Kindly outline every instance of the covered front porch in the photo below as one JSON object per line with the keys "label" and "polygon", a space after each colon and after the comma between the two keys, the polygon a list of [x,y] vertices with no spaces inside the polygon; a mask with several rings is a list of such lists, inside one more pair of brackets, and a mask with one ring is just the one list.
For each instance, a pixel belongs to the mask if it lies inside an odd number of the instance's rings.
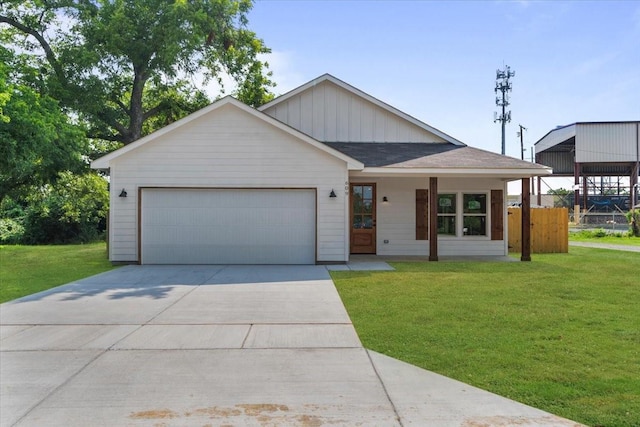
{"label": "covered front porch", "polygon": [[436,143],[326,143],[330,147],[359,161],[364,167],[350,169],[347,189],[349,195],[347,233],[350,256],[362,255],[426,257],[430,261],[437,261],[442,257],[508,257],[507,185],[509,181],[521,180],[523,207],[522,224],[523,246],[521,261],[530,261],[530,181],[532,177],[551,174],[551,168],[463,145]]}
{"label": "covered front porch", "polygon": [[[505,262],[514,260],[509,254],[506,194],[508,182],[514,179],[495,176],[427,176],[415,174],[366,176],[354,173],[349,182],[349,264],[353,264],[356,269],[361,269],[363,263],[393,261],[500,261]],[[523,239],[530,239],[529,202],[523,204]],[[529,199],[530,177],[522,178],[523,197],[525,201]],[[521,261],[531,261],[530,245],[525,242]]]}

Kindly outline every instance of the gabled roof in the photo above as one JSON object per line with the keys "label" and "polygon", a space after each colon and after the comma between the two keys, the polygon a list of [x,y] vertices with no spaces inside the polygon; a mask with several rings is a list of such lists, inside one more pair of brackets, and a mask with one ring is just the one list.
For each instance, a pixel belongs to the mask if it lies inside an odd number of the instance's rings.
{"label": "gabled roof", "polygon": [[323,82],[328,81],[336,85],[358,97],[362,98],[385,110],[390,113],[399,117],[435,135],[452,144],[459,146],[465,146],[466,144],[423,122],[395,108],[331,75],[327,73],[287,93],[276,98],[263,106],[259,107],[259,111],[264,111],[297,95]]}
{"label": "gabled roof", "polygon": [[230,96],[227,96],[179,120],[121,148],[93,161],[90,166],[94,169],[107,169],[111,161],[155,140],[160,137],[173,131],[178,128],[187,124],[224,106],[231,105],[277,128],[293,136],[314,147],[346,162],[349,169],[361,169],[365,166],[360,162],[318,141],[247,105]]}
{"label": "gabled roof", "polygon": [[362,173],[383,174],[429,173],[457,175],[462,174],[485,175],[495,175],[514,178],[519,177],[538,176],[551,174],[551,168],[538,164],[525,161],[484,150],[466,146],[456,146],[446,143],[325,143],[328,145],[362,162],[365,167]]}

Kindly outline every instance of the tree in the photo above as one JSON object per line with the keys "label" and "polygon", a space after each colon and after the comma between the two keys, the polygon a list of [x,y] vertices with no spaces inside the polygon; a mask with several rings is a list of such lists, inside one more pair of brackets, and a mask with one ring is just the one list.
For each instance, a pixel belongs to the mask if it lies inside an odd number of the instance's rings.
{"label": "tree", "polygon": [[0,202],[7,196],[20,194],[34,186],[40,186],[55,180],[59,172],[63,170],[79,171],[87,167],[87,163],[82,157],[87,151],[88,144],[82,129],[70,122],[66,114],[61,111],[57,101],[45,94],[40,94],[35,85],[29,83],[33,70],[7,50],[0,46],[0,98],[4,104],[2,108],[2,120],[0,120]]}
{"label": "tree", "polygon": [[572,190],[568,190],[563,188],[557,189],[549,189],[547,194],[554,195],[554,207],[571,207],[573,202],[573,197],[574,193]]}
{"label": "tree", "polygon": [[[190,81],[194,78],[214,79],[221,83],[224,72],[238,84],[237,96],[254,107],[271,99],[269,88],[274,86],[267,71],[267,64],[259,59],[259,55],[271,52],[253,32],[247,29],[247,14],[252,6],[252,0],[30,0],[7,0],[0,3],[0,24],[4,24],[2,37],[10,41],[16,49],[40,53],[41,71],[50,95],[88,124],[88,137],[129,144],[155,129],[148,123],[164,124],[200,107],[207,96]],[[184,101],[176,113],[175,99]]]}
{"label": "tree", "polygon": [[20,242],[28,244],[89,242],[98,239],[105,230],[109,199],[108,184],[106,180],[93,171],[88,171],[83,174],[74,174],[66,171],[60,173],[55,183],[42,186],[31,192],[27,198],[28,204],[25,210],[22,222],[23,231]]}

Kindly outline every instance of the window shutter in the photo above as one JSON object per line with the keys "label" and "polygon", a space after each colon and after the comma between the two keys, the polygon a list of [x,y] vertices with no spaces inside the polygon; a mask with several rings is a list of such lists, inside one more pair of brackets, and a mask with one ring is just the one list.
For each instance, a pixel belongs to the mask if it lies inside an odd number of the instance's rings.
{"label": "window shutter", "polygon": [[503,190],[491,190],[491,240],[504,240],[504,223]]}
{"label": "window shutter", "polygon": [[428,218],[429,211],[428,204],[429,204],[428,191],[427,189],[416,189],[416,240],[428,240],[429,225]]}

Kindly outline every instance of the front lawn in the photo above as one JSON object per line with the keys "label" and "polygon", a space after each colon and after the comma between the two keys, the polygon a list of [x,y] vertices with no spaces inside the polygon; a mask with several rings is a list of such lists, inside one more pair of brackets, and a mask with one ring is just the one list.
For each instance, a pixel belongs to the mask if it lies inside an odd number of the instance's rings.
{"label": "front lawn", "polygon": [[531,263],[440,262],[436,263],[393,263],[396,272],[331,272],[337,287],[365,347],[533,406],[593,426],[640,426],[640,257],[637,253],[572,247],[569,254],[534,255]]}
{"label": "front lawn", "polygon": [[22,246],[5,245],[0,247],[0,303],[41,291],[114,268],[108,260],[106,253],[106,243],[97,243],[78,245]]}

